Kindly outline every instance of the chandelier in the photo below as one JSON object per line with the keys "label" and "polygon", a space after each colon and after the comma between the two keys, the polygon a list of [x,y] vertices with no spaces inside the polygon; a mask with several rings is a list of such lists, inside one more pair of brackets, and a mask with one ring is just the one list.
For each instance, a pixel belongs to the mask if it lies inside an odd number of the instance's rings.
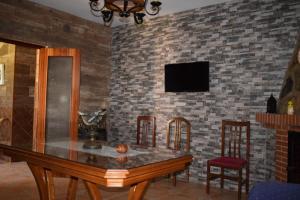
{"label": "chandelier", "polygon": [[148,5],[148,0],[90,0],[90,6],[92,14],[97,17],[102,17],[104,22],[106,25],[111,23],[112,21],[113,16],[114,12],[118,12],[120,17],[123,17],[128,18],[132,13],[136,24],[142,24],[143,22],[143,18],[146,14],[145,13],[149,15],[155,15],[159,13],[160,9],[161,2],[158,0],[153,0],[149,3],[152,5]]}

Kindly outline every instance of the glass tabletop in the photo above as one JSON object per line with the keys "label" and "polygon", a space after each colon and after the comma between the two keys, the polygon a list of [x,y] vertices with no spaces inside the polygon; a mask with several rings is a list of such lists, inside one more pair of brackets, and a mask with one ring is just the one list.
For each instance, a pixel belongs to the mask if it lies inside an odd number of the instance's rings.
{"label": "glass tabletop", "polygon": [[189,153],[177,151],[173,151],[169,149],[163,148],[154,148],[146,147],[135,145],[127,145],[129,150],[125,153],[118,153],[116,150],[116,144],[105,142],[101,142],[101,149],[88,149],[84,148],[84,141],[70,141],[66,139],[66,140],[53,141],[42,144],[40,144],[38,150],[32,150],[30,145],[23,144],[18,146],[10,145],[14,147],[36,152],[50,156],[56,157],[62,159],[80,163],[101,168],[106,169],[130,169],[161,162],[178,158],[188,155],[190,155]]}

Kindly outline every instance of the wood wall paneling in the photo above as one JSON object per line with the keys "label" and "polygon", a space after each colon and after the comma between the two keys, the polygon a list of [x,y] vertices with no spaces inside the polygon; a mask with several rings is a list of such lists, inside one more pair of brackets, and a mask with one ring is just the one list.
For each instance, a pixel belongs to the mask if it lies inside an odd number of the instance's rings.
{"label": "wood wall paneling", "polygon": [[110,79],[112,31],[110,27],[106,27],[99,23],[92,22],[60,11],[25,0],[19,1],[4,0],[0,2],[0,38],[12,41],[16,41],[33,44],[37,46],[76,48],[80,50],[81,54],[81,73],[80,96],[80,110],[85,112],[90,111],[94,111],[100,108],[102,103],[107,101],[109,93],[108,88],[109,79]]}

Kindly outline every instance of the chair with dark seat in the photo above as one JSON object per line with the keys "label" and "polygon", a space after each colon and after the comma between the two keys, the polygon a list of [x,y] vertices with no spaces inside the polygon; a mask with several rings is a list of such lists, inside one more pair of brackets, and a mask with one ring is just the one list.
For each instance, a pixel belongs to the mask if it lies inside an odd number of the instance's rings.
{"label": "chair with dark seat", "polygon": [[[224,179],[227,179],[238,182],[238,199],[240,200],[241,198],[242,185],[245,184],[246,186],[246,194],[249,190],[249,169],[250,147],[250,121],[242,121],[222,120],[222,124],[221,137],[222,138],[221,145],[221,157],[213,159],[207,161],[207,178],[206,193],[209,194],[210,190],[210,181],[220,177],[220,185],[222,189],[224,185]],[[224,175],[224,169],[229,170],[233,170],[239,173],[237,176],[229,175]],[[211,167],[216,167],[220,169],[220,173],[215,173],[211,172]],[[246,176],[243,180],[243,171],[244,167],[246,171]]]}
{"label": "chair with dark seat", "polygon": [[138,116],[137,119],[137,145],[149,146],[154,147],[156,146],[156,118],[153,116]]}
{"label": "chair with dark seat", "polygon": [[[168,121],[167,132],[167,148],[175,150],[182,150],[186,152],[189,152],[190,148],[190,137],[191,125],[189,121],[182,117],[176,117]],[[189,179],[189,168],[185,169],[186,175],[186,180],[188,183]],[[176,186],[176,173],[174,173],[173,176],[173,185]]]}

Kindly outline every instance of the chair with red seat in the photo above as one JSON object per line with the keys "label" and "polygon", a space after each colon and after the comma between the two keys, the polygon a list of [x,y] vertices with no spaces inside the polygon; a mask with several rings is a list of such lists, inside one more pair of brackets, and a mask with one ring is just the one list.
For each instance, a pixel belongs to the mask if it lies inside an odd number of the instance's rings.
{"label": "chair with red seat", "polygon": [[[222,179],[220,183],[222,189],[224,185],[224,179],[227,179],[238,182],[238,199],[241,200],[241,190],[243,184],[247,185],[246,186],[246,194],[249,190],[249,169],[250,147],[250,121],[242,121],[222,120],[222,126],[221,135],[222,139],[221,144],[221,157],[213,159],[207,161],[207,178],[206,193],[209,194],[210,190],[210,181],[218,178]],[[224,173],[224,169],[229,170],[234,170],[238,172],[238,176],[226,175]],[[219,174],[211,172],[211,167],[217,167],[221,169]],[[246,171],[246,176],[243,180],[243,171],[244,167]]]}

